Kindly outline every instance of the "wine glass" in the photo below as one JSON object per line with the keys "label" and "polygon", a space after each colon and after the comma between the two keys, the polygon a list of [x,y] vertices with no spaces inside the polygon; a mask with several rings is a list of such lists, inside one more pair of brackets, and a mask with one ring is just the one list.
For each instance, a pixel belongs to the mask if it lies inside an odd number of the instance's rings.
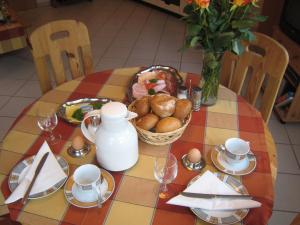
{"label": "wine glass", "polygon": [[40,129],[47,132],[48,134],[48,136],[46,138],[47,142],[52,145],[57,143],[61,138],[61,136],[59,135],[54,135],[53,132],[54,128],[57,126],[58,122],[58,120],[56,112],[54,109],[51,109],[47,111],[38,109],[37,112],[37,123]]}
{"label": "wine glass", "polygon": [[154,168],[154,175],[158,182],[162,184],[160,188],[159,198],[168,198],[168,191],[167,184],[171,183],[176,177],[177,176],[178,168],[177,160],[175,156],[173,154],[169,153],[166,157],[158,157],[155,159]]}

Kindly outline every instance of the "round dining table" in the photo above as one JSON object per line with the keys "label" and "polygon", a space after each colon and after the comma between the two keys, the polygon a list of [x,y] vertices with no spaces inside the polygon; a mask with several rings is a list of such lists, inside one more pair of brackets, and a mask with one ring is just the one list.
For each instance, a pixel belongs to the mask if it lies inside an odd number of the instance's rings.
{"label": "round dining table", "polygon": [[[56,87],[42,96],[35,102],[29,106],[20,114],[3,140],[0,153],[0,181],[1,185],[0,202],[0,214],[9,213],[12,220],[18,221],[23,224],[38,225],[70,225],[74,224],[87,225],[105,224],[110,225],[200,225],[208,223],[197,218],[189,208],[167,204],[168,199],[159,198],[159,184],[155,179],[153,173],[154,161],[156,157],[163,155],[170,151],[178,158],[178,174],[176,178],[169,186],[173,196],[184,190],[189,182],[196,176],[207,170],[218,172],[211,159],[211,151],[217,145],[223,144],[227,138],[239,137],[250,142],[251,150],[255,154],[257,162],[255,170],[250,174],[243,176],[235,176],[247,189],[253,199],[262,203],[261,207],[250,210],[247,216],[239,224],[259,225],[267,224],[272,212],[274,197],[274,185],[277,172],[276,149],[271,135],[259,112],[242,98],[230,90],[220,85],[217,103],[210,107],[201,106],[200,111],[192,113],[192,119],[181,137],[171,145],[155,146],[139,141],[139,158],[137,163],[131,168],[125,171],[117,172],[109,172],[113,175],[115,182],[115,188],[111,197],[104,203],[102,208],[79,208],[68,203],[65,197],[63,188],[48,196],[43,198],[31,200],[24,206],[19,201],[5,206],[4,201],[10,194],[8,183],[8,178],[15,165],[25,158],[35,155],[45,140],[45,135],[37,125],[36,112],[37,108],[47,109],[59,106],[68,101],[84,98],[106,97],[121,102],[126,102],[126,93],[133,75],[140,71],[142,67],[123,68],[99,72],[75,79]],[[69,177],[78,166],[89,163],[97,164],[94,145],[88,154],[81,158],[74,158],[69,155],[67,150],[75,136],[81,134],[80,127],[60,119],[54,133],[61,135],[61,140],[56,144],[50,146],[53,153],[61,156],[69,163]],[[181,157],[192,148],[199,148],[206,163],[205,168],[200,171],[187,170],[181,162]],[[186,85],[199,86],[201,75],[179,72]]]}

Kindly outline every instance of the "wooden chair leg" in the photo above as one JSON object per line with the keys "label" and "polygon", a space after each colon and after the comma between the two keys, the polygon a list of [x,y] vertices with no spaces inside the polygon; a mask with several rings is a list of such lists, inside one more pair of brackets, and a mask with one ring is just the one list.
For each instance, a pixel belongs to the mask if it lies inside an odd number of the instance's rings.
{"label": "wooden chair leg", "polygon": [[299,212],[292,222],[291,225],[300,225],[300,214]]}

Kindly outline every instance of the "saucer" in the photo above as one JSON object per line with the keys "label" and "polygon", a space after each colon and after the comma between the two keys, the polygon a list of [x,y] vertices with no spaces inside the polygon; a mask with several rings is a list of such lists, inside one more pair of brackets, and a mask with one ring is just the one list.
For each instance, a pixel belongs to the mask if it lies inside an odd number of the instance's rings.
{"label": "saucer", "polygon": [[245,159],[238,163],[233,164],[229,164],[226,160],[223,153],[219,151],[215,148],[213,148],[211,154],[211,158],[213,163],[217,168],[218,169],[223,172],[232,175],[238,175],[240,176],[249,174],[255,170],[256,166],[256,158],[255,156],[247,157]]}
{"label": "saucer", "polygon": [[[33,163],[35,155],[33,155],[23,160],[14,167],[8,179],[8,186],[11,192],[13,192],[17,187],[22,179],[23,179],[27,172],[30,167],[29,166]],[[29,199],[36,199],[45,197],[55,192],[61,188],[63,186],[67,179],[67,177],[66,177],[45,191],[34,194],[29,195]],[[65,173],[67,176],[69,173],[69,166],[66,160],[62,157],[58,155],[55,155],[56,158],[58,163],[62,169]]]}
{"label": "saucer", "polygon": [[[243,220],[247,215],[250,209],[225,210],[206,210],[199,208],[190,208],[191,210],[198,218],[211,224],[235,224]],[[235,190],[242,194],[249,194],[246,188],[240,181],[229,175],[223,174],[218,172],[214,174],[222,181],[230,187]],[[190,185],[202,175],[198,175],[189,182],[188,186]]]}
{"label": "saucer", "polygon": [[[65,196],[68,202],[71,204],[80,208],[88,208],[97,207],[97,199],[95,199],[95,201],[88,202],[84,202],[77,199],[75,197],[73,194],[76,188],[73,176],[71,176],[66,183],[64,190]],[[115,187],[115,184],[113,176],[107,171],[103,169],[101,169],[101,173],[103,176],[103,182],[101,185],[102,188],[102,185],[106,187],[106,192],[102,195],[103,199],[102,203],[103,203],[109,199],[113,192]]]}

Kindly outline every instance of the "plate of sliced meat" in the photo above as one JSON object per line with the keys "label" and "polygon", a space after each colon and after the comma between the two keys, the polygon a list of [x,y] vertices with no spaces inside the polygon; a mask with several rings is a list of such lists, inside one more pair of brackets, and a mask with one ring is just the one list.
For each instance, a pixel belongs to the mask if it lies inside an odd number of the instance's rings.
{"label": "plate of sliced meat", "polygon": [[183,83],[183,80],[176,69],[168,66],[156,65],[147,68],[140,71],[134,75],[129,85],[127,95],[129,103],[135,100],[135,99],[139,99],[147,95],[154,95],[158,93],[164,93],[176,96],[177,92],[177,87]]}

